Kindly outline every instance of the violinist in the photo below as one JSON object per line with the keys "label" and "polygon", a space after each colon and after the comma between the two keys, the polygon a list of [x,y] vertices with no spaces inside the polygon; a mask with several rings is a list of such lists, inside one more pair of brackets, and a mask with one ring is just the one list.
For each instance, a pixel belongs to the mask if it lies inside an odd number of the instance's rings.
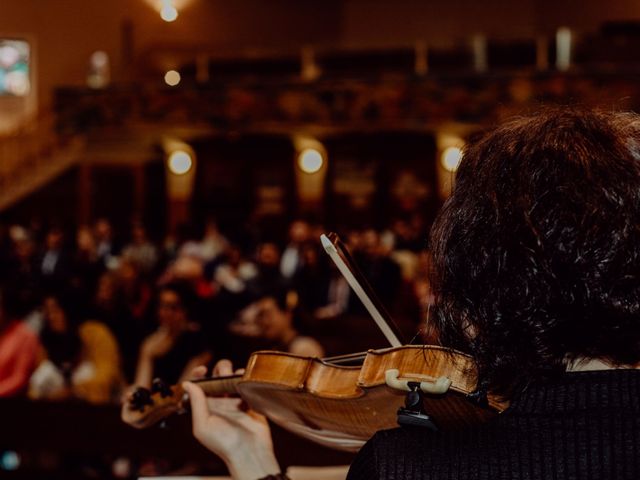
{"label": "violinist", "polygon": [[[351,467],[348,479],[640,479],[640,296],[640,117],[630,114],[561,109],[512,120],[469,143],[458,171],[456,188],[433,225],[430,240],[433,263],[432,282],[437,306],[433,321],[441,343],[470,353],[477,365],[479,386],[511,403],[509,408],[489,423],[462,431],[434,432],[426,428],[406,427],[379,432],[362,448]],[[240,409],[239,399],[207,399],[196,384],[186,382],[185,389],[190,393],[195,437],[226,461],[234,479],[284,478],[273,453],[265,419]],[[222,361],[215,373],[228,374],[232,366]]]}

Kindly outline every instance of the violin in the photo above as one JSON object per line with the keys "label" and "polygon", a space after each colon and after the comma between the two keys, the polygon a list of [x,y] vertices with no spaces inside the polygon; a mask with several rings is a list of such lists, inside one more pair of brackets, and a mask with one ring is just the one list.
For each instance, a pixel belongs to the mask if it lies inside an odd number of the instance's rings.
{"label": "violin", "polygon": [[[462,429],[485,422],[505,409],[507,405],[495,397],[477,389],[477,372],[472,358],[464,353],[438,346],[422,345],[403,345],[399,330],[336,234],[321,235],[322,245],[368,311],[392,347],[367,352],[323,359],[304,357],[282,352],[260,351],[252,353],[243,375],[195,380],[208,396],[238,395],[253,409],[284,429],[325,446],[348,451],[356,451],[378,430],[394,428],[398,423],[423,426],[433,430]],[[122,411],[123,420],[134,427],[143,428],[185,409],[185,393],[180,385],[170,386],[155,380],[151,390],[138,388]]]}
{"label": "violin", "polygon": [[[471,358],[465,354],[437,346],[424,346],[414,345],[367,351],[360,366],[344,365],[359,358],[353,355],[323,359],[304,357],[282,352],[260,351],[252,353],[243,375],[195,380],[208,396],[238,395],[253,409],[284,429],[325,446],[346,451],[356,451],[378,430],[397,427],[397,412],[404,407],[408,392],[420,392],[423,411],[428,413],[430,428],[444,431],[465,428],[486,422],[504,409],[506,405],[493,396],[480,394],[476,390],[475,367]],[[123,410],[123,420],[134,427],[144,428],[160,421],[173,413],[184,411],[185,393],[180,385],[168,386],[156,381],[151,390],[138,389]]]}

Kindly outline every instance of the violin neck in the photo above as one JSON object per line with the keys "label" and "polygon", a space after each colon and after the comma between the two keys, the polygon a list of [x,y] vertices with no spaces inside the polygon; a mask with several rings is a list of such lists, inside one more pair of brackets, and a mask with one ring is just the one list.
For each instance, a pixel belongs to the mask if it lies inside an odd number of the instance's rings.
{"label": "violin neck", "polygon": [[242,378],[242,375],[231,375],[227,376],[214,378],[207,378],[195,380],[192,382],[197,384],[201,387],[206,395],[211,397],[227,395],[238,395],[237,385]]}

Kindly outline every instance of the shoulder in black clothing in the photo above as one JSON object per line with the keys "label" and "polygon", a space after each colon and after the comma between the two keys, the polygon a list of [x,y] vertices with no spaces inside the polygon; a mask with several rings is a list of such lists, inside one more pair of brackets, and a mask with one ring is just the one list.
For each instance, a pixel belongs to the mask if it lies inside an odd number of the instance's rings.
{"label": "shoulder in black clothing", "polygon": [[462,432],[434,433],[426,429],[404,428],[379,432],[362,448],[355,460],[348,476],[349,480],[372,479],[425,480],[429,479],[492,480],[500,478],[513,480],[630,479],[640,478],[640,403],[640,370],[606,370],[602,371],[568,373],[552,382],[532,386],[515,399],[511,407],[490,423]]}

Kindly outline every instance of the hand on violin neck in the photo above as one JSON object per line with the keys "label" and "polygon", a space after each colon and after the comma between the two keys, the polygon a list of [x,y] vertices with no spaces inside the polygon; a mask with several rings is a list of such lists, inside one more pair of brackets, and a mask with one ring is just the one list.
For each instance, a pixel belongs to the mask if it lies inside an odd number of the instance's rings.
{"label": "hand on violin neck", "polygon": [[[250,480],[281,472],[274,454],[269,426],[265,418],[251,410],[247,410],[242,400],[238,398],[207,398],[202,390],[196,383],[184,382],[182,386],[189,395],[191,405],[193,432],[196,439],[224,461],[234,479]],[[225,376],[233,374],[233,367],[229,360],[220,360],[213,369],[213,376]],[[197,367],[192,372],[193,379],[202,378],[206,373],[206,367]]]}

